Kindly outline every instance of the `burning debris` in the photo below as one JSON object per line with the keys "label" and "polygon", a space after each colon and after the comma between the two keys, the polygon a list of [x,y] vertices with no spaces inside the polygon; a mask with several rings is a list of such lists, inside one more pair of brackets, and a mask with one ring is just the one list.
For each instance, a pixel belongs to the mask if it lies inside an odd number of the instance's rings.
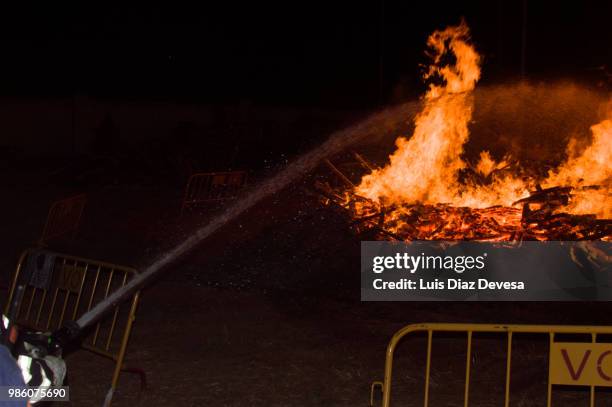
{"label": "burning debris", "polygon": [[[334,190],[329,184],[320,182],[315,185],[323,197],[323,202],[340,210],[343,215],[349,215],[351,224],[358,233],[369,231],[374,232],[376,239],[389,239],[405,241],[418,240],[468,240],[491,241],[552,240],[612,240],[612,219],[598,219],[594,214],[580,215],[566,213],[556,213],[554,209],[562,207],[558,202],[568,202],[571,198],[571,187],[561,187],[538,191],[516,203],[523,208],[497,205],[485,208],[458,207],[447,204],[412,204],[384,206],[369,199],[352,193]],[[533,205],[540,209],[530,209]]]}
{"label": "burning debris", "polygon": [[464,146],[469,140],[469,125],[473,108],[472,93],[480,76],[480,57],[469,41],[469,30],[465,23],[432,33],[427,43],[431,51],[432,64],[425,75],[425,79],[440,79],[431,85],[423,98],[423,108],[416,117],[414,133],[409,137],[397,137],[396,151],[392,153],[386,166],[378,168],[356,153],[355,158],[366,172],[359,183],[354,183],[328,160],[327,164],[344,186],[335,189],[326,183],[317,182],[316,187],[324,198],[324,203],[332,205],[350,216],[351,223],[358,231],[371,230],[379,239],[416,240],[469,240],[492,241],[549,240],[612,240],[612,116],[591,128],[592,142],[579,155],[575,141],[568,145],[568,159],[556,169],[539,178],[522,173],[517,162],[508,157],[497,163],[488,151],[481,151],[479,162],[472,166],[463,159]]}

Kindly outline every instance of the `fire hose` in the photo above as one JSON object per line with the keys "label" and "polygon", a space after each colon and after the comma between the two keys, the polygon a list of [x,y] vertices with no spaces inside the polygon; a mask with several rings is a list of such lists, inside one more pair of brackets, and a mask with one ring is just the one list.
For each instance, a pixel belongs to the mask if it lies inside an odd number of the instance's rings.
{"label": "fire hose", "polygon": [[[97,304],[75,321],[66,322],[63,327],[38,341],[41,351],[53,353],[64,348],[67,344],[76,339],[85,328],[96,322],[125,299],[139,289],[176,259],[185,254],[224,225],[267,197],[282,190],[304,174],[312,170],[323,160],[342,151],[357,140],[369,136],[379,134],[381,128],[388,128],[397,123],[415,108],[412,104],[407,103],[375,113],[360,123],[334,133],[320,146],[304,154],[291,163],[283,170],[264,181],[246,195],[229,207],[221,214],[197,230],[183,241],[156,260],[141,273],[136,276],[125,285]],[[26,285],[15,291],[13,303],[18,305]]]}

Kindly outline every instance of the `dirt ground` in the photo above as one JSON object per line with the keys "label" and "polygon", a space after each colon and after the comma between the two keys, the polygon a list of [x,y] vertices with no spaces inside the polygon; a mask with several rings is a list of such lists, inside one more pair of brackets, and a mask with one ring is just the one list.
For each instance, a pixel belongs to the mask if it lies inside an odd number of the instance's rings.
{"label": "dirt ground", "polygon": [[[272,197],[229,224],[185,258],[173,265],[162,277],[144,291],[127,356],[127,364],[146,372],[147,389],[141,389],[139,375],[123,373],[113,406],[362,406],[369,402],[369,382],[382,379],[386,344],[394,332],[406,324],[427,321],[464,322],[605,324],[611,321],[608,304],[502,303],[362,303],[359,299],[359,241],[340,218],[320,207],[307,190],[313,179],[306,179],[277,196]],[[169,247],[198,223],[205,223],[213,208],[177,220],[181,188],[144,188],[132,186],[89,187],[89,200],[77,240],[65,249],[77,255],[139,266],[145,265],[159,254],[159,247]],[[37,174],[3,174],[2,226],[2,283],[6,285],[21,250],[34,244],[40,232],[50,200],[75,191],[69,188],[43,184]],[[463,406],[463,383],[465,364],[465,337],[443,335],[434,341],[432,360],[430,405]],[[483,336],[474,338],[471,396],[472,405],[489,406],[502,404],[505,368],[505,337]],[[546,338],[517,339],[513,362],[513,406],[542,405],[546,395]],[[100,406],[109,385],[113,364],[82,350],[67,356],[72,406]],[[392,399],[399,405],[423,405],[424,336],[414,335],[398,348]],[[577,389],[556,389],[554,404],[572,406],[588,402],[588,391]],[[610,405],[610,394],[603,394],[598,405]]]}
{"label": "dirt ground", "polygon": [[[446,312],[435,306],[413,304],[391,307],[321,299],[316,302],[305,298],[301,304],[278,302],[263,294],[192,286],[174,283],[161,283],[146,293],[131,342],[128,365],[143,368],[147,372],[148,388],[140,393],[137,375],[123,374],[115,401],[117,406],[139,405],[154,406],[180,405],[189,406],[217,405],[222,406],[342,406],[367,405],[369,382],[382,379],[385,347],[391,335],[406,323],[424,321],[508,321],[510,314],[524,315],[514,320],[523,322],[556,321],[563,322],[564,318],[552,318],[546,307],[526,306],[510,311],[509,307],[453,305],[453,310]],[[434,343],[431,379],[431,405],[462,406],[465,357],[465,337],[441,336]],[[523,341],[516,339],[514,351],[513,405],[532,406],[544,404],[546,391],[547,338],[527,338]],[[503,405],[505,343],[503,336],[491,337],[485,335],[474,339],[472,386],[471,397],[474,406]],[[426,338],[417,335],[398,348],[394,398],[396,405],[421,406]],[[80,351],[69,358],[73,405],[96,405],[103,398],[112,368]],[[572,406],[588,397],[587,392],[575,390],[555,392],[556,405]]]}

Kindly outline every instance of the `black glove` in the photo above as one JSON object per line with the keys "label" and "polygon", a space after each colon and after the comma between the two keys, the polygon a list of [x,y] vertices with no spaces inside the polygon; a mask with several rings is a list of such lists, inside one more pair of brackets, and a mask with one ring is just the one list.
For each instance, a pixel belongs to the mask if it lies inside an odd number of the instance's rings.
{"label": "black glove", "polygon": [[50,335],[47,346],[49,354],[56,355],[61,354],[62,349],[66,348],[67,345],[79,336],[81,329],[77,323],[73,321],[66,321],[61,329],[57,330]]}
{"label": "black glove", "polygon": [[63,349],[80,334],[80,327],[74,321],[67,321],[62,328],[51,333],[24,331],[20,331],[18,339],[15,348],[17,354],[26,355],[40,360],[48,355],[56,356],[60,356]]}

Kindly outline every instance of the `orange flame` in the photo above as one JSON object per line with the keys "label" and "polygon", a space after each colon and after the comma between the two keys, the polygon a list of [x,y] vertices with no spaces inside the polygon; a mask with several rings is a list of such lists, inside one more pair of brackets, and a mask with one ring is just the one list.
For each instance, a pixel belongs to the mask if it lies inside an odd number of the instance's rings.
{"label": "orange flame", "polygon": [[[478,184],[474,181],[460,181],[460,172],[467,166],[461,157],[464,145],[469,139],[468,125],[472,117],[473,103],[471,94],[480,76],[480,57],[469,41],[469,29],[463,21],[460,25],[434,32],[428,39],[427,44],[431,50],[432,64],[424,78],[441,77],[443,85],[431,84],[424,98],[424,109],[415,117],[415,130],[411,138],[399,137],[396,141],[397,150],[390,156],[388,165],[365,176],[356,188],[356,193],[379,203],[406,204],[422,203],[427,204],[447,203],[456,206],[467,206],[481,208],[497,205],[509,205],[529,193],[523,181],[509,174],[491,177],[486,184]],[[477,168],[487,172],[487,176],[506,163],[495,163],[488,153],[483,153]],[[444,57],[451,52],[456,61],[454,65],[443,65]]]}
{"label": "orange flame", "polygon": [[476,172],[480,174],[485,177],[491,175],[495,170],[499,170],[507,166],[509,164],[505,161],[497,162],[493,159],[488,151],[482,151],[480,154],[480,159],[475,168]]}
{"label": "orange flame", "polygon": [[[591,127],[593,139],[591,144],[579,155],[575,156],[576,141],[572,140],[568,146],[568,160],[561,165],[557,170],[549,172],[549,177],[544,181],[545,186],[566,185],[576,188],[570,203],[564,210],[578,214],[595,214],[599,217],[606,218],[612,218],[612,196],[609,191],[612,186],[612,119],[607,119]],[[598,185],[597,189],[584,188],[592,185]]]}

